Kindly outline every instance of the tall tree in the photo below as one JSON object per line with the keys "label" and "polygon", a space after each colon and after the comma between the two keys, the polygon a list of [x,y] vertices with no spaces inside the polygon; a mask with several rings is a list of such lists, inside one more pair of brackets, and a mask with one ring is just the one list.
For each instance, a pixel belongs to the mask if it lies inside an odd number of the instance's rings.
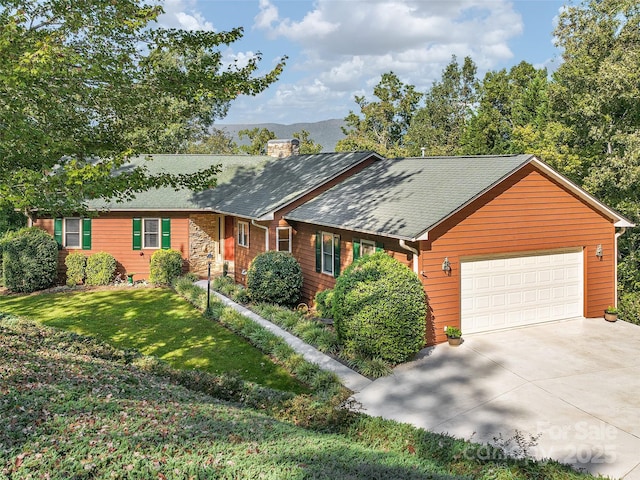
{"label": "tall tree", "polygon": [[[159,6],[145,5],[142,0],[0,0],[0,196],[22,210],[33,208],[59,214],[79,210],[86,199],[99,197],[120,200],[151,187],[165,185],[201,188],[213,184],[216,167],[193,175],[150,175],[145,168],[123,169],[131,156],[143,153],[176,151],[192,136],[209,128],[215,119],[224,116],[230,101],[242,94],[254,95],[264,90],[278,78],[283,63],[261,77],[256,74],[261,56],[251,58],[244,67],[223,68],[219,46],[233,43],[242,36],[242,28],[224,32],[191,32],[158,28],[154,22],[162,10]],[[121,175],[113,176],[114,169],[120,169]]]}
{"label": "tall tree", "polygon": [[407,132],[423,95],[416,91],[414,86],[405,84],[392,72],[382,74],[381,80],[374,89],[373,93],[378,101],[369,101],[363,96],[356,96],[355,100],[360,108],[361,116],[351,111],[345,119],[347,127],[343,127],[343,133],[347,136],[336,144],[336,151],[372,150],[384,156],[401,156],[405,154],[404,137]]}
{"label": "tall tree", "polygon": [[544,127],[548,119],[548,110],[547,93],[548,83],[546,69],[537,69],[527,62],[522,62],[509,70],[489,71],[477,86],[478,104],[461,140],[462,152],[468,154],[493,154],[520,153],[514,141],[514,130],[529,126],[537,131]]}
{"label": "tall tree", "polygon": [[239,153],[239,148],[229,133],[221,129],[213,128],[210,132],[199,139],[188,144],[185,149],[185,153],[200,154],[222,154],[229,155]]}
{"label": "tall tree", "polygon": [[319,153],[322,149],[322,145],[318,144],[310,137],[310,133],[304,129],[299,132],[293,133],[293,138],[300,140],[299,153],[302,154],[312,154]]}
{"label": "tall tree", "polygon": [[475,102],[476,66],[470,57],[465,57],[463,65],[459,65],[454,55],[451,61],[443,71],[441,80],[434,83],[430,90],[425,95],[424,106],[416,112],[407,133],[405,141],[410,155],[424,154],[429,155],[453,155],[459,151],[460,139],[473,108]]}
{"label": "tall tree", "polygon": [[[566,7],[560,15],[555,34],[557,45],[563,52],[563,62],[554,74],[554,82],[551,92],[551,101],[557,120],[573,132],[568,143],[581,159],[584,187],[634,221],[640,224],[640,4],[635,0],[586,0],[579,4]],[[623,256],[620,268],[623,291],[638,290],[640,286],[640,234],[637,228],[621,237],[620,251]]]}
{"label": "tall tree", "polygon": [[240,130],[238,133],[239,138],[242,139],[245,137],[250,141],[250,145],[241,145],[240,150],[247,154],[256,155],[261,155],[266,154],[268,141],[276,138],[276,133],[265,128],[254,127],[256,128]]}

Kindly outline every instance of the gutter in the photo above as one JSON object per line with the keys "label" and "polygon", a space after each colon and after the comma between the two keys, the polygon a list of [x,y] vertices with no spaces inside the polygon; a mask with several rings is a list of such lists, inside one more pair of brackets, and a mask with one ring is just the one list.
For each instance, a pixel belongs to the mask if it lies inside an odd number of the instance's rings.
{"label": "gutter", "polygon": [[405,240],[401,239],[400,238],[399,243],[400,247],[412,253],[413,255],[412,262],[413,260],[413,269],[416,274],[419,275],[419,251],[416,249],[407,245],[406,244]]}
{"label": "gutter", "polygon": [[265,226],[257,224],[255,219],[251,219],[251,225],[252,225],[259,228],[264,230],[265,234],[265,251],[269,251],[269,228]]}
{"label": "gutter", "polygon": [[614,305],[617,309],[618,305],[618,241],[619,237],[623,235],[626,231],[626,227],[622,227],[620,231],[615,233],[614,246],[614,254],[615,290]]}

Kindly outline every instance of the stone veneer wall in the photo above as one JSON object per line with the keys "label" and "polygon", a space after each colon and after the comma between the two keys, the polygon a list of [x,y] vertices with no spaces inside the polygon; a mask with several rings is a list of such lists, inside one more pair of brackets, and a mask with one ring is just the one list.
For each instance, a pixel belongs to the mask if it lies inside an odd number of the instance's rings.
{"label": "stone veneer wall", "polygon": [[208,260],[206,256],[210,253],[215,254],[215,245],[213,239],[217,237],[218,229],[217,216],[211,213],[204,213],[202,214],[191,214],[189,220],[189,257],[190,271],[202,277],[207,275]]}

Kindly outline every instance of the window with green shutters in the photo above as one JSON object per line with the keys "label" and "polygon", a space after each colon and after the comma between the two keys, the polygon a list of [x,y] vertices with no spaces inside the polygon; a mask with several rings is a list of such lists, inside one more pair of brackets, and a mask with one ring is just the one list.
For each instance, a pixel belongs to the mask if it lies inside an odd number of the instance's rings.
{"label": "window with green shutters", "polygon": [[57,243],[62,247],[70,249],[78,249],[91,250],[91,218],[85,218],[69,217],[67,218],[58,218],[54,219],[54,237]]}
{"label": "window with green shutters", "polygon": [[171,218],[133,218],[133,250],[150,249],[171,249]]}
{"label": "window with green shutters", "polygon": [[340,236],[326,232],[317,232],[315,240],[316,260],[316,270],[317,272],[338,277],[340,273]]}
{"label": "window with green shutters", "polygon": [[361,257],[372,254],[376,252],[384,251],[384,247],[382,243],[371,240],[354,238],[353,241],[353,260],[355,261]]}

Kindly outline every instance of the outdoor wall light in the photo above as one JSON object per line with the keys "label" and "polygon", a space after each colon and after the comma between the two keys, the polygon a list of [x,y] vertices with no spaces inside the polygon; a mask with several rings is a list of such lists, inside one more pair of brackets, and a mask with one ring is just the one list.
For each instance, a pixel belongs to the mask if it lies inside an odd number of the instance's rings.
{"label": "outdoor wall light", "polygon": [[596,251],[595,255],[599,258],[602,258],[603,256],[603,251],[602,244],[598,244],[596,247]]}
{"label": "outdoor wall light", "polygon": [[442,270],[447,273],[450,273],[451,271],[451,265],[449,260],[448,257],[445,257],[443,262],[442,265]]}

